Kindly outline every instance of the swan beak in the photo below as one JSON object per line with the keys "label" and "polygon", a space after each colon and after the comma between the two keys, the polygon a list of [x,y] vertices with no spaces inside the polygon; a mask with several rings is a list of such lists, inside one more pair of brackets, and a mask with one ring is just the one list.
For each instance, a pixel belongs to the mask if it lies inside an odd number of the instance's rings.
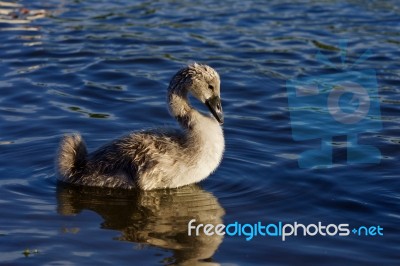
{"label": "swan beak", "polygon": [[209,109],[210,111],[216,119],[221,125],[223,124],[224,120],[220,97],[216,96],[213,96],[205,101],[205,103]]}

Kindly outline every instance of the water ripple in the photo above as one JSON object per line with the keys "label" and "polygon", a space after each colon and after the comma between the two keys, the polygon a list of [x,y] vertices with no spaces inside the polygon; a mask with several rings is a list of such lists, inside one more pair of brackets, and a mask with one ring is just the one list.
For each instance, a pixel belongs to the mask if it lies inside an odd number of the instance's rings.
{"label": "water ripple", "polygon": [[[25,264],[23,248],[39,249],[41,254],[29,255],[37,264],[112,262],[123,263],[134,258],[146,264],[196,263],[209,264],[215,262],[259,265],[267,261],[277,265],[302,263],[354,264],[396,264],[398,259],[398,203],[400,198],[398,177],[400,113],[399,82],[399,5],[394,1],[336,1],[332,2],[232,1],[217,2],[209,1],[138,1],[61,1],[33,2],[22,1],[0,1],[0,35],[2,39],[0,87],[0,208],[2,212],[0,236],[1,260],[9,264]],[[226,152],[220,168],[197,188],[189,191],[140,195],[114,194],[108,191],[77,191],[72,188],[62,188],[57,185],[53,165],[61,135],[78,131],[83,134],[90,151],[112,139],[130,131],[158,125],[176,125],[165,107],[165,93],[171,76],[182,66],[193,61],[204,62],[216,68],[220,74],[225,122]],[[379,132],[359,134],[359,143],[376,146],[383,154],[379,165],[348,165],[346,155],[347,139],[343,136],[333,136],[334,162],[331,168],[302,169],[298,167],[299,155],[312,147],[319,148],[321,140],[293,141],[286,89],[286,80],[332,74],[339,70],[318,61],[316,55],[319,50],[334,66],[342,66],[339,39],[347,39],[346,64],[355,70],[376,69],[383,129]],[[240,238],[208,239],[201,238],[193,242],[185,236],[185,224],[189,218],[187,210],[208,221],[270,222],[285,221],[348,223],[355,226],[379,224],[385,228],[385,237],[311,238],[293,238],[288,242],[259,238],[248,242]],[[305,123],[309,128],[332,127],[317,120]],[[357,65],[353,65],[367,49],[371,50],[371,57]],[[309,110],[317,118],[318,110]],[[174,216],[179,224],[173,228]]]}

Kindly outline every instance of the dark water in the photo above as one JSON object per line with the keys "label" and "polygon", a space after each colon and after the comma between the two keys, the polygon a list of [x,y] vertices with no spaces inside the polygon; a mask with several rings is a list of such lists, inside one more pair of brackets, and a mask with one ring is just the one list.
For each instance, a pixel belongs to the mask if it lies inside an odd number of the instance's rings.
{"label": "dark water", "polygon": [[[0,92],[0,262],[7,264],[59,265],[106,264],[188,264],[263,265],[267,264],[398,265],[400,256],[400,183],[399,179],[400,109],[400,6],[398,1],[228,1],[195,3],[191,1],[51,1],[15,1],[13,6],[0,2]],[[220,73],[225,121],[226,150],[222,164],[216,172],[198,186],[191,186],[176,190],[138,192],[67,187],[57,184],[53,166],[59,139],[66,133],[80,131],[91,150],[129,131],[159,125],[174,124],[165,107],[165,92],[169,79],[181,66],[194,61],[210,64]],[[379,164],[348,164],[346,160],[346,137],[334,136],[333,167],[324,168],[298,168],[299,153],[320,146],[320,140],[294,141],[292,135],[286,86],[288,80],[304,77],[317,77],[338,72],[315,56],[319,51],[337,66],[341,64],[340,40],[347,40],[347,61],[351,65],[369,48],[372,56],[356,65],[356,69],[375,69],[378,85],[382,130],[358,135],[360,143],[376,146],[382,154]],[[188,237],[187,222],[194,218],[200,223],[283,223],[326,224],[349,223],[350,229],[361,226],[382,226],[384,236],[305,236],[290,237],[283,241],[278,237],[256,237],[247,242],[244,237],[210,236]],[[304,126],[313,126],[311,120]]]}

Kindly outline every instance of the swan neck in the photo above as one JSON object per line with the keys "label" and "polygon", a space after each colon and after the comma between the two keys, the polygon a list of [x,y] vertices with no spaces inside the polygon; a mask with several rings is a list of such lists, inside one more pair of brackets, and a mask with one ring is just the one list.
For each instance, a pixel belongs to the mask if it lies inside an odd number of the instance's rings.
{"label": "swan neck", "polygon": [[171,114],[179,123],[183,128],[189,129],[190,127],[190,111],[193,109],[189,103],[188,94],[187,90],[183,89],[175,88],[169,88],[168,93],[168,104],[169,110]]}

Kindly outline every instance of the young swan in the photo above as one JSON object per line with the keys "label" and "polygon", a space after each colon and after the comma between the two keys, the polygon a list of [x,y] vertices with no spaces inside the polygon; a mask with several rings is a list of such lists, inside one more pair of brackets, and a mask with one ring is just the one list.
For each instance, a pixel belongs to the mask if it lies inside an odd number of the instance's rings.
{"label": "young swan", "polygon": [[[178,122],[182,129],[179,133],[162,130],[151,130],[136,132],[116,140],[89,155],[81,136],[77,134],[64,137],[60,146],[57,165],[60,180],[69,183],[91,186],[106,187],[132,188],[137,187],[144,190],[164,188],[174,188],[201,181],[213,172],[220,163],[224,149],[224,138],[221,126],[223,122],[223,114],[220,97],[220,79],[218,73],[211,67],[195,63],[178,71],[169,84],[167,101],[170,113]],[[213,116],[207,116],[194,109],[190,104],[188,98],[188,92],[208,107]]]}

